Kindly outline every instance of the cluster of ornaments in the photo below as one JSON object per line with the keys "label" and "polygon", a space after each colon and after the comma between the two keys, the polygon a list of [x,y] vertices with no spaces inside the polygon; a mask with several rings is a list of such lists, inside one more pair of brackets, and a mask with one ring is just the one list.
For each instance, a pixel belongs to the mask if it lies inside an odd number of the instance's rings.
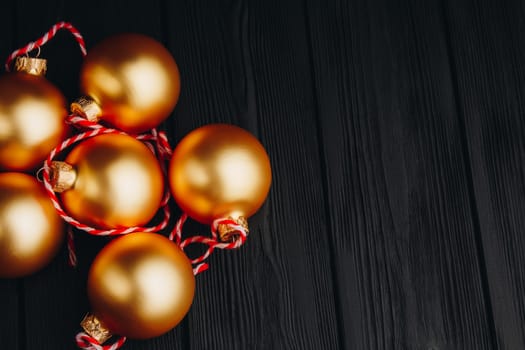
{"label": "cluster of ornaments", "polygon": [[[94,47],[85,58],[80,71],[81,90],[84,95],[71,104],[71,112],[89,121],[98,123],[119,132],[103,133],[82,140],[73,146],[57,161],[53,161],[50,169],[53,187],[65,212],[80,223],[101,230],[143,227],[153,220],[168,190],[181,210],[197,222],[209,225],[224,217],[242,225],[261,207],[269,191],[271,180],[270,162],[264,148],[252,134],[236,126],[225,124],[209,124],[193,130],[176,145],[166,170],[158,156],[137,136],[156,128],[171,115],[177,103],[180,91],[180,79],[178,67],[168,50],[154,39],[138,34],[121,34],[106,39]],[[20,56],[16,63],[17,72],[4,74],[0,79],[0,226],[0,277],[11,278],[26,276],[44,267],[62,246],[66,223],[62,219],[35,173],[54,149],[75,132],[66,123],[67,112],[65,99],[58,89],[44,78],[45,60]],[[84,330],[101,344],[113,335],[142,339],[156,337],[174,328],[189,311],[194,296],[195,282],[192,264],[178,244],[159,232],[135,232],[114,238],[99,252],[92,264],[88,276],[87,290],[92,312],[81,322]],[[226,229],[220,234],[223,241],[232,241],[231,230]]]}

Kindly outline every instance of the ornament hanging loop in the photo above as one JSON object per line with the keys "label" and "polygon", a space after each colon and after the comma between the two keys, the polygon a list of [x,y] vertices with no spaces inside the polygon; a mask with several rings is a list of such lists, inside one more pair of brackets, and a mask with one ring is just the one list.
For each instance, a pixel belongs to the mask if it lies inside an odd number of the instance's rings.
{"label": "ornament hanging loop", "polygon": [[126,340],[126,337],[120,337],[117,341],[110,345],[103,345],[96,340],[96,339],[92,337],[88,334],[83,332],[81,332],[76,335],[76,341],[77,345],[80,349],[89,350],[116,350],[122,347]]}
{"label": "ornament hanging loop", "polygon": [[182,240],[182,228],[188,217],[187,213],[183,213],[177,222],[173,230],[168,238],[178,244],[180,248],[184,250],[189,245],[197,243],[209,246],[202,255],[190,261],[192,265],[196,265],[193,270],[195,275],[208,270],[208,264],[203,262],[213,253],[214,249],[236,249],[240,247],[246,242],[249,232],[246,218],[241,216],[236,219],[230,217],[226,218],[221,218],[214,220],[211,226],[211,237],[202,236],[198,235],[192,236]]}
{"label": "ornament hanging loop", "polygon": [[58,30],[65,29],[69,31],[74,37],[78,44],[80,49],[83,56],[87,56],[87,52],[84,40],[82,36],[78,30],[70,23],[66,22],[58,22],[50,28],[51,29],[41,37],[35,41],[29,43],[23,47],[13,51],[7,59],[5,63],[5,70],[8,72],[12,71],[10,67],[13,60],[19,56],[26,55],[34,49],[38,49],[37,57],[41,56],[40,55],[40,47],[47,43],[50,39],[54,38]]}
{"label": "ornament hanging loop", "polygon": [[240,239],[242,241],[243,232],[246,236],[249,231],[247,221],[245,217],[241,216],[234,220],[230,215],[226,220],[222,219],[217,220],[213,223],[214,229],[219,233],[219,237],[220,241],[229,243],[237,241]]}

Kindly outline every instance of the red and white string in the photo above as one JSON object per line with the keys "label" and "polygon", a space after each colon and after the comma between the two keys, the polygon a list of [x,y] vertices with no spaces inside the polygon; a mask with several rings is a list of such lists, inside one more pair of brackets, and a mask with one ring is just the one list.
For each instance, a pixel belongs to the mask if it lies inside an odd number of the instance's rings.
{"label": "red and white string", "polygon": [[[231,219],[221,218],[214,220],[211,226],[211,237],[198,235],[192,236],[182,240],[182,228],[188,217],[186,213],[183,213],[177,222],[173,230],[169,235],[169,239],[175,242],[183,250],[188,246],[195,243],[207,245],[208,247],[204,253],[198,257],[193,259],[190,261],[192,265],[196,265],[193,270],[194,274],[196,275],[207,270],[209,266],[204,262],[211,254],[216,249],[234,249],[238,248],[244,244],[248,236],[249,230]],[[230,242],[220,242],[217,232],[219,225],[226,225],[235,231],[234,239]]]}
{"label": "red and white string", "polygon": [[[74,227],[90,234],[99,236],[118,235],[126,234],[136,232],[158,232],[166,228],[170,220],[171,214],[168,203],[170,198],[170,193],[168,188],[166,188],[161,204],[163,215],[161,222],[156,225],[149,227],[138,227],[140,226],[109,229],[98,229],[82,223],[67,214],[63,208],[51,182],[51,170],[53,159],[63,151],[75,144],[86,139],[105,134],[127,134],[122,131],[105,127],[99,124],[95,126],[91,123],[91,129],[71,137],[63,141],[51,151],[44,164],[42,171],[43,184],[50,199],[57,212],[63,220]],[[153,142],[161,167],[165,171],[165,162],[170,156],[172,152],[164,132],[159,132],[154,129],[149,133],[135,136],[138,140],[145,142]],[[69,240],[68,245],[70,256],[70,264],[74,265],[73,260],[77,260],[73,257],[74,252],[72,240],[72,235],[68,235]],[[83,118],[73,115],[68,118],[68,122],[76,125]]]}
{"label": "red and white string", "polygon": [[120,348],[126,341],[126,337],[121,337],[112,344],[107,345],[103,345],[99,343],[96,339],[83,332],[81,332],[76,335],[76,342],[78,347],[85,350],[116,350]]}
{"label": "red and white string", "polygon": [[70,23],[66,22],[58,22],[50,28],[51,29],[38,39],[25,45],[25,46],[14,51],[10,54],[5,63],[5,70],[9,73],[12,61],[17,57],[22,55],[26,55],[33,50],[39,48],[45,44],[55,36],[59,30],[64,29],[68,30],[73,36],[77,42],[81,51],[83,56],[87,56],[87,52],[84,40],[82,36],[78,30]]}

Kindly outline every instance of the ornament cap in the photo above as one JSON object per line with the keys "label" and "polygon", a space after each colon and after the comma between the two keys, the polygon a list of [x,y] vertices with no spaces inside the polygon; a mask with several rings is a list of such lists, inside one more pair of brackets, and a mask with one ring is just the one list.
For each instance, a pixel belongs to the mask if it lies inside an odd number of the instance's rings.
{"label": "ornament cap", "polygon": [[86,333],[95,339],[96,339],[99,344],[102,344],[112,337],[111,333],[95,315],[88,312],[80,323],[81,326]]}
{"label": "ornament cap", "polygon": [[51,165],[51,184],[54,191],[60,193],[72,188],[74,185],[77,176],[76,171],[73,166],[65,162],[59,161],[53,161]]}
{"label": "ornament cap", "polygon": [[91,98],[87,96],[82,96],[72,103],[71,102],[70,108],[72,113],[77,114],[85,118],[90,121],[94,122],[98,122],[102,114],[102,110],[96,101]]}
{"label": "ornament cap", "polygon": [[15,65],[15,70],[18,72],[22,72],[38,76],[45,76],[47,69],[47,59],[29,57],[25,56],[20,56],[16,58]]}
{"label": "ornament cap", "polygon": [[[219,235],[221,241],[226,242],[232,242],[236,239],[239,234],[237,229],[227,224],[219,224],[217,228]],[[247,219],[243,216],[239,216],[239,217],[235,219],[229,215],[228,219],[233,221],[237,224],[243,227],[248,233],[249,232]]]}

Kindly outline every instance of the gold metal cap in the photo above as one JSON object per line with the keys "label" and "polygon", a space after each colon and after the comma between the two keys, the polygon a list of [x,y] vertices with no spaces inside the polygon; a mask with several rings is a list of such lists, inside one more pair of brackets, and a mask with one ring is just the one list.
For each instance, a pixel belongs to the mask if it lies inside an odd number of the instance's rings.
{"label": "gold metal cap", "polygon": [[84,331],[89,335],[98,341],[99,344],[102,344],[112,337],[111,333],[101,322],[94,314],[88,313],[83,319],[80,324]]}
{"label": "gold metal cap", "polygon": [[85,96],[79,98],[70,105],[71,112],[79,115],[83,117],[92,122],[97,122],[102,114],[102,111],[99,105],[92,98]]}
{"label": "gold metal cap", "polygon": [[[239,234],[238,234],[237,230],[233,228],[226,224],[219,224],[217,229],[218,229],[220,240],[224,242],[231,242],[235,240]],[[228,219],[235,221],[237,224],[242,226],[247,232],[249,231],[248,226],[248,224],[246,218],[242,216],[240,216],[236,219],[235,219],[230,216]]]}
{"label": "gold metal cap", "polygon": [[60,161],[53,161],[51,164],[51,171],[50,175],[51,179],[51,183],[54,191],[60,193],[72,188],[76,180],[76,170],[70,164]]}
{"label": "gold metal cap", "polygon": [[25,56],[18,56],[15,61],[15,70],[18,72],[23,72],[34,75],[41,76],[45,76],[47,69],[47,59],[29,57]]}

